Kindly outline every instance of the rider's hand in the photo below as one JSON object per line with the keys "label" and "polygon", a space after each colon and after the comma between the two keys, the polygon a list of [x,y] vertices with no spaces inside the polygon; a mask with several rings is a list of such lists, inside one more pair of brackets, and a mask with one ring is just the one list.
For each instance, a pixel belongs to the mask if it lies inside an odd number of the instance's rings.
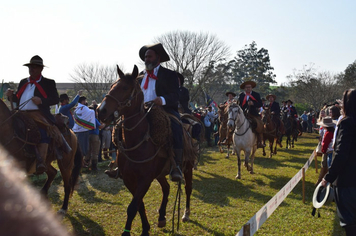
{"label": "rider's hand", "polygon": [[14,90],[9,88],[8,88],[6,92],[5,93],[6,96],[8,97],[12,97],[13,95]]}
{"label": "rider's hand", "polygon": [[324,187],[326,187],[326,185],[328,182],[323,178],[321,182],[321,185]]}
{"label": "rider's hand", "polygon": [[83,95],[82,94],[82,90],[79,90],[78,93],[79,96]]}
{"label": "rider's hand", "polygon": [[248,105],[253,106],[254,105],[253,101],[249,100],[248,103]]}
{"label": "rider's hand", "polygon": [[152,102],[156,105],[162,106],[162,99],[160,97],[156,97]]}
{"label": "rider's hand", "polygon": [[40,98],[36,96],[32,98],[32,101],[37,105],[42,104],[42,102],[41,98]]}

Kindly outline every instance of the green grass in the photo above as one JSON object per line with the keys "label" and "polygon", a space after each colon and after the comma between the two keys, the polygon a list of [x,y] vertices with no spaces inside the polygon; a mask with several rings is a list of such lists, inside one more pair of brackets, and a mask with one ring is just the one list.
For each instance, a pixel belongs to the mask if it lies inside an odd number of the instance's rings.
{"label": "green grass", "polygon": [[[278,150],[278,154],[271,159],[263,157],[260,148],[257,152],[254,164],[255,175],[249,174],[246,169],[242,167],[242,180],[235,180],[237,165],[236,156],[230,156],[229,160],[225,158],[226,153],[219,153],[217,147],[205,149],[199,163],[198,170],[194,171],[193,188],[191,203],[191,221],[187,223],[180,223],[179,235],[235,235],[248,220],[274,196],[304,165],[317,144],[316,134],[303,134],[296,144],[294,149],[288,150],[283,148]],[[99,164],[102,171],[94,174],[85,169],[82,173],[78,188],[71,199],[68,212],[63,221],[70,231],[78,235],[121,235],[126,221],[126,209],[131,199],[131,195],[120,180],[109,179],[103,172],[108,162]],[[306,174],[306,204],[302,200],[302,184],[301,180],[284,201],[256,233],[256,235],[345,235],[339,223],[334,202],[320,208],[321,218],[311,216],[312,206],[311,200],[314,190],[314,184],[318,176],[312,163]],[[149,221],[151,225],[151,235],[171,235],[172,229],[172,215],[177,186],[171,182],[171,192],[167,209],[167,226],[163,229],[157,228],[158,210],[162,195],[158,182],[154,181],[144,200]],[[59,210],[61,206],[63,197],[63,185],[59,175],[50,190],[49,197],[53,204],[54,210]],[[141,235],[141,222],[138,213],[132,225],[132,235]],[[185,204],[185,196],[183,188],[181,215]],[[43,179],[33,179],[37,186],[43,183]]]}

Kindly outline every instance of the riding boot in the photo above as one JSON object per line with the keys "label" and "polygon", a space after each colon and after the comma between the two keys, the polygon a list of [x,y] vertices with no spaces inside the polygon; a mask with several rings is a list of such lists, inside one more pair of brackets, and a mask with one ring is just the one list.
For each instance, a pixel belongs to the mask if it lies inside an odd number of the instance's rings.
{"label": "riding boot", "polygon": [[328,168],[326,167],[321,167],[318,179],[315,185],[315,186],[319,186],[318,185],[322,180],[328,171]]}
{"label": "riding boot", "polygon": [[263,144],[262,139],[263,141],[263,133],[258,133],[257,136],[257,148],[263,148],[267,145]]}
{"label": "riding boot", "polygon": [[47,143],[41,143],[37,145],[38,154],[36,151],[36,174],[40,174],[44,173],[47,169],[44,161],[47,155],[48,145]]}
{"label": "riding boot", "polygon": [[176,166],[172,168],[170,175],[172,181],[174,182],[178,182],[182,180],[182,174],[181,169],[182,163],[183,149],[174,149],[174,158],[176,165]]}

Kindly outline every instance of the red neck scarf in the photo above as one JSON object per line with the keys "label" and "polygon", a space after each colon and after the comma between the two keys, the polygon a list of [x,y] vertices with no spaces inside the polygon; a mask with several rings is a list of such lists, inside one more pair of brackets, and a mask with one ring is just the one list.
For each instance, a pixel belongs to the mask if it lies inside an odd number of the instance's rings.
{"label": "red neck scarf", "polygon": [[19,100],[21,96],[26,88],[28,84],[35,84],[36,87],[44,98],[47,98],[47,94],[46,93],[40,84],[37,83],[37,80],[38,80],[42,77],[41,76],[37,79],[32,79],[31,76],[28,82],[23,85],[17,93],[17,95],[16,95]]}
{"label": "red neck scarf", "polygon": [[147,77],[143,88],[146,90],[148,88],[149,78],[151,78],[155,80],[159,79],[158,78],[158,77],[154,75],[154,69],[151,71],[146,71],[147,73]]}
{"label": "red neck scarf", "polygon": [[242,108],[244,106],[247,100],[247,96],[249,96],[252,100],[257,101],[251,94],[252,93],[248,93],[246,92],[242,105]]}

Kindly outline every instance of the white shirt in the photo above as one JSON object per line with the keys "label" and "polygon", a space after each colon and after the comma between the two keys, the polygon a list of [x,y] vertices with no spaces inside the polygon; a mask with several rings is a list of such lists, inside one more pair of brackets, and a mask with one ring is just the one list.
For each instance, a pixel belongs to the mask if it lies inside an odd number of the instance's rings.
{"label": "white shirt", "polygon": [[[21,96],[19,103],[19,109],[22,110],[39,110],[38,106],[31,100],[34,96],[34,93],[36,86],[35,84],[28,84],[25,89]],[[41,81],[42,76],[36,81],[37,83]],[[29,77],[27,80],[30,81]],[[21,105],[22,104],[24,105]]]}
{"label": "white shirt", "polygon": [[[155,88],[156,80],[151,78],[149,78],[149,81],[147,89],[144,89],[144,85],[146,81],[148,76],[147,72],[146,71],[143,79],[141,83],[141,88],[143,92],[144,96],[144,103],[154,100],[157,96]],[[154,68],[153,73],[156,77],[157,76],[160,65],[158,65],[158,66]],[[166,103],[165,99],[161,96],[162,104],[163,105],[167,104]]]}

